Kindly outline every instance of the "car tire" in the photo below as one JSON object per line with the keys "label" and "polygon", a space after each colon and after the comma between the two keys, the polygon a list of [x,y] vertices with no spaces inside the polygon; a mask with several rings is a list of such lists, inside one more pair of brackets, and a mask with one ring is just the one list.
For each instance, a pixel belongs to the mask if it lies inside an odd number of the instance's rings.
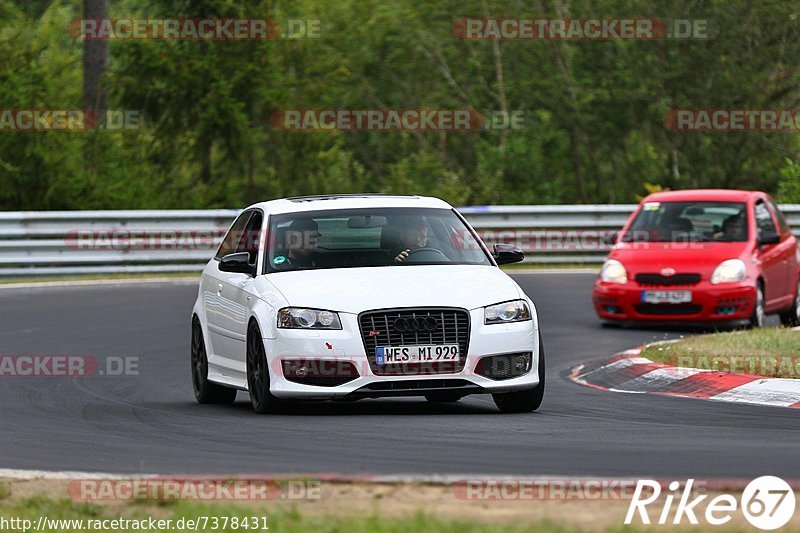
{"label": "car tire", "polygon": [[428,402],[435,403],[454,403],[459,401],[463,396],[457,393],[449,392],[443,391],[445,392],[436,392],[425,394],[425,398]]}
{"label": "car tire", "polygon": [[208,362],[201,325],[196,316],[192,321],[191,358],[192,381],[195,397],[198,403],[203,404],[232,404],[236,398],[237,390],[213,383],[208,380]]}
{"label": "car tire", "polygon": [[523,413],[535,411],[539,408],[543,400],[545,385],[545,351],[541,339],[541,335],[539,335],[539,361],[538,365],[539,383],[535,388],[516,392],[495,394],[492,395],[495,403],[499,410],[504,413]]}
{"label": "car tire", "polygon": [[750,327],[755,328],[763,327],[765,318],[764,303],[764,291],[762,282],[759,281],[756,287],[756,294],[754,308],[749,320]]}
{"label": "car tire", "polygon": [[795,327],[800,325],[800,282],[798,282],[795,291],[792,307],[788,310],[780,314],[781,325],[788,327]]}
{"label": "car tire", "polygon": [[257,324],[251,323],[248,329],[246,355],[246,367],[247,383],[252,407],[256,413],[263,414],[277,412],[281,406],[279,400],[270,393],[270,385],[269,370],[263,341],[260,330]]}

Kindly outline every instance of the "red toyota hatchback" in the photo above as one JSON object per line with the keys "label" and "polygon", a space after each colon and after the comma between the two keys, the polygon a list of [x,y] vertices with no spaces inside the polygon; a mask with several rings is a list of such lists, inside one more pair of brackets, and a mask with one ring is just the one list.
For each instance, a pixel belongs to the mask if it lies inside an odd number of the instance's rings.
{"label": "red toyota hatchback", "polygon": [[763,326],[765,315],[779,312],[783,325],[797,325],[800,321],[800,280],[798,244],[781,212],[770,196],[761,192],[726,190],[686,190],[650,194],[638,207],[619,234],[613,235],[614,246],[602,268],[594,287],[593,302],[598,316],[605,321],[657,322],[748,322],[753,326]]}

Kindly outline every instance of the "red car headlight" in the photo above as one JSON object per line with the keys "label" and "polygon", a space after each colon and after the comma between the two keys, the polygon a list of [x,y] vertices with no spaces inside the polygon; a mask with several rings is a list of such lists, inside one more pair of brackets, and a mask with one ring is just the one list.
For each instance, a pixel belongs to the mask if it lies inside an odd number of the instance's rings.
{"label": "red car headlight", "polygon": [[737,282],[743,281],[747,277],[747,273],[745,263],[739,259],[730,259],[722,262],[716,267],[711,277],[711,283],[714,284]]}

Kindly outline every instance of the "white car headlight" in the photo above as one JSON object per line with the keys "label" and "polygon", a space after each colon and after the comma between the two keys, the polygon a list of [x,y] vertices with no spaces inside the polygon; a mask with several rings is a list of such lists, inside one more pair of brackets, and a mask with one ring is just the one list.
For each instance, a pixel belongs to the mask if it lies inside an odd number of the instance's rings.
{"label": "white car headlight", "polygon": [[334,312],[325,310],[302,308],[287,307],[282,309],[278,313],[278,328],[291,329],[324,329],[341,330],[342,328],[338,314]]}
{"label": "white car headlight", "polygon": [[491,305],[484,308],[485,324],[492,324],[516,322],[522,321],[531,320],[531,313],[527,304],[523,299]]}
{"label": "white car headlight", "polygon": [[746,279],[747,273],[745,263],[739,259],[732,259],[721,262],[715,269],[710,280],[712,284],[716,284],[742,281]]}
{"label": "white car headlight", "polygon": [[627,271],[620,261],[613,259],[609,259],[603,264],[600,276],[602,281],[606,282],[624,284],[628,282]]}

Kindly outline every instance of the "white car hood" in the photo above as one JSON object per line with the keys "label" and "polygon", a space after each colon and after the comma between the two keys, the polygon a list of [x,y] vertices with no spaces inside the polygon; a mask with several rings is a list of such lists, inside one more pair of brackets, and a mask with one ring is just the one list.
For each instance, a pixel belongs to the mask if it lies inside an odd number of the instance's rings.
{"label": "white car hood", "polygon": [[415,265],[360,268],[349,268],[310,270],[268,274],[265,278],[281,292],[291,306],[310,307],[357,314],[368,309],[426,306],[444,306],[471,309],[521,297],[521,292],[515,282],[498,268],[489,266],[459,265]]}

